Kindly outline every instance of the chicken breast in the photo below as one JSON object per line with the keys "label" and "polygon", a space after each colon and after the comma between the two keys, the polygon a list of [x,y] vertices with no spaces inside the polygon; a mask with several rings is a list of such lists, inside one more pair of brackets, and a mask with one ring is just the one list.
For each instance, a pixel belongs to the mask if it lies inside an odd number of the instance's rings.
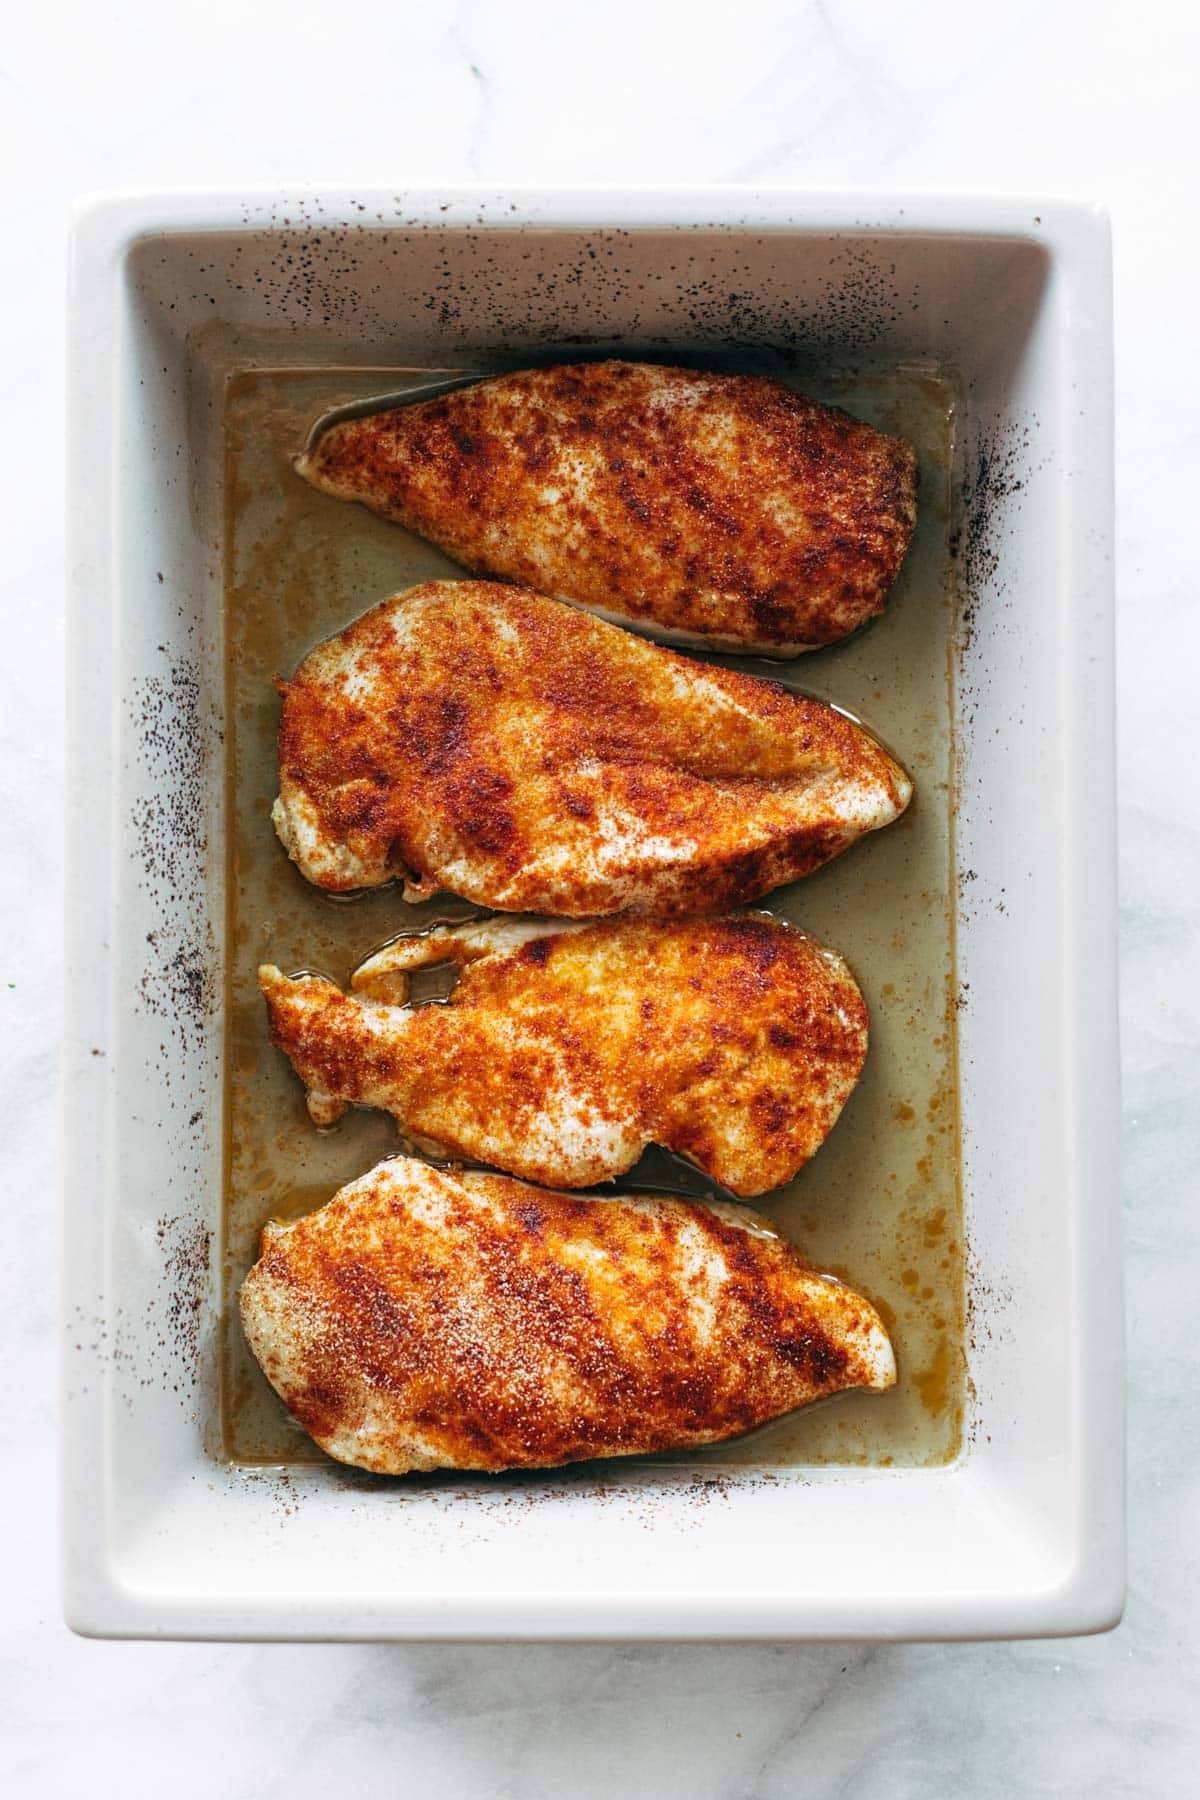
{"label": "chicken breast", "polygon": [[[759,915],[680,923],[495,920],[399,939],[357,970],[351,997],[319,975],[286,976],[270,965],[258,971],[274,1041],[307,1086],[313,1120],[329,1125],[352,1103],[387,1109],[418,1148],[488,1164],[548,1186],[581,1187],[620,1176],[652,1142],[688,1159],[736,1195],[755,1195],[788,1181],[823,1142],[858,1079],[867,1048],[868,1016],[861,994],[842,960],[801,932]],[[448,960],[461,965],[461,978],[447,1002],[405,1006],[409,971]]]}
{"label": "chicken breast", "polygon": [[383,1162],[303,1220],[265,1228],[260,1257],[240,1290],[247,1341],[272,1385],[301,1426],[336,1460],[379,1473],[552,1467],[580,1459],[670,1450],[723,1440],[819,1398],[853,1387],[885,1389],[895,1382],[894,1355],[880,1319],[869,1303],[833,1278],[815,1273],[767,1223],[738,1205],[705,1205],[662,1196],[581,1197],[538,1189],[495,1175],[439,1171],[411,1158]]}
{"label": "chicken breast", "polygon": [[771,379],[612,361],[531,370],[486,380],[429,400],[331,423],[295,465],[307,481],[339,499],[357,501],[423,535],[473,571],[508,579],[683,644],[790,655],[842,639],[882,610],[909,543],[916,519],[916,461],[911,446]]}
{"label": "chicken breast", "polygon": [[831,707],[746,675],[708,667],[535,594],[496,583],[428,583],[380,604],[310,654],[285,689],[279,735],[279,794],[272,815],[282,842],[308,880],[333,892],[373,887],[403,875],[411,898],[447,888],[489,908],[580,917],[634,910],[681,916],[749,901],[820,866],[861,836],[894,820],[912,795],[906,774],[867,732]]}

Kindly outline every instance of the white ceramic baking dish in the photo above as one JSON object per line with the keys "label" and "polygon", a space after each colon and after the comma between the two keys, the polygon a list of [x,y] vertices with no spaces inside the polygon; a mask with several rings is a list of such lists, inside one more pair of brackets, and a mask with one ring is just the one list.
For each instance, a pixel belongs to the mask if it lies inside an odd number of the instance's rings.
{"label": "white ceramic baking dish", "polygon": [[[1105,217],[1088,207],[1024,200],[780,192],[391,193],[338,191],[102,198],[77,216],[71,269],[70,566],[71,862],[67,980],[63,1527],[67,1617],[90,1634],[202,1637],[895,1638],[1084,1632],[1114,1624],[1123,1599],[1122,1320],[1117,1199],[1109,247]],[[222,1155],[223,836],[219,385],[231,329],[278,343],[324,331],[337,352],[422,366],[629,342],[693,352],[777,350],[804,363],[934,364],[959,378],[961,632],[957,659],[960,1071],[970,1316],[969,1413],[963,1449],[951,1465],[929,1469],[613,1467],[597,1477],[385,1484],[322,1465],[281,1473],[224,1462],[214,1426]]]}

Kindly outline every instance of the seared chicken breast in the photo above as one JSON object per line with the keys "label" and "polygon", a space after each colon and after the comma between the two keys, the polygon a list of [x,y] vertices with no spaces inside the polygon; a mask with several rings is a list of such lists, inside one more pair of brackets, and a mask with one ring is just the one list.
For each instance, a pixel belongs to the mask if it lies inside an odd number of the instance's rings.
{"label": "seared chicken breast", "polygon": [[582,917],[629,911],[678,916],[749,901],[820,866],[864,834],[893,821],[912,795],[906,774],[867,732],[833,708],[767,681],[701,664],[530,592],[485,582],[426,583],[377,606],[310,654],[284,689],[279,738],[279,795],[272,814],[280,838],[307,879],[332,892],[374,887],[402,875],[413,898],[444,887],[492,909]]}
{"label": "seared chicken breast", "polygon": [[663,1196],[580,1197],[533,1188],[501,1176],[435,1170],[414,1159],[385,1161],[303,1220],[265,1228],[260,1257],[240,1290],[245,1336],[266,1375],[300,1425],[336,1460],[379,1473],[552,1467],[580,1459],[676,1449],[726,1439],[811,1401],[854,1387],[883,1389],[895,1382],[895,1359],[881,1321],[869,1303],[833,1278],[815,1273],[765,1221],[740,1206],[688,1202]]}
{"label": "seared chicken breast", "polygon": [[[350,1103],[388,1109],[417,1148],[489,1164],[546,1186],[582,1187],[621,1175],[651,1142],[685,1157],[736,1195],[755,1195],[788,1181],[824,1140],[858,1079],[867,1048],[868,1016],[861,994],[842,960],[803,933],[761,915],[670,924],[639,921],[584,923],[498,919],[399,939],[356,971],[352,996],[318,975],[287,977],[270,965],[258,971],[273,1039],[309,1090],[309,1110],[316,1123],[331,1124]],[[409,971],[448,960],[461,965],[461,978],[447,1002],[405,1005]]]}
{"label": "seared chicken breast", "polygon": [[841,639],[881,611],[907,549],[916,518],[916,462],[911,446],[771,379],[612,361],[530,370],[479,382],[434,399],[329,424],[295,466],[314,486],[342,500],[357,501],[431,540],[466,567],[550,594],[679,643],[788,656]]}

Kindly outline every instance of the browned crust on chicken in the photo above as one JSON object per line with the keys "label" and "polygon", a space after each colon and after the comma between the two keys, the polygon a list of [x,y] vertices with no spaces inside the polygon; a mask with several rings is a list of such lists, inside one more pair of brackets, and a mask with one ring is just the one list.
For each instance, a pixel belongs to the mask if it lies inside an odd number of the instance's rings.
{"label": "browned crust on chicken", "polygon": [[532,1188],[498,1176],[441,1171],[402,1157],[382,1164],[297,1224],[266,1227],[260,1259],[242,1284],[241,1309],[248,1340],[266,1375],[303,1428],[333,1457],[382,1474],[441,1468],[484,1470],[550,1467],[585,1458],[667,1450],[719,1441],[840,1389],[890,1386],[895,1362],[877,1313],[855,1292],[815,1272],[764,1222],[739,1207],[711,1208],[663,1196],[586,1198]]}
{"label": "browned crust on chicken", "polygon": [[467,567],[655,628],[728,647],[794,652],[839,640],[882,611],[908,546],[916,518],[916,462],[911,446],[769,378],[612,361],[524,371],[481,382],[431,400],[332,424],[296,466],[311,483],[338,498],[358,501],[430,539]]}
{"label": "browned crust on chicken", "polygon": [[280,796],[273,815],[286,847],[309,879],[332,891],[379,885],[402,873],[427,892],[441,885],[492,908],[576,917],[640,910],[666,916],[714,910],[751,900],[822,865],[864,833],[894,820],[912,794],[906,774],[866,731],[829,706],[732,670],[711,668],[526,590],[479,582],[426,583],[374,608],[311,653],[285,688],[279,735]]}
{"label": "browned crust on chicken", "polygon": [[625,921],[559,927],[550,922],[499,920],[399,940],[355,976],[369,994],[395,995],[405,969],[452,958],[464,966],[449,1003],[409,1008],[343,992],[319,976],[286,977],[272,967],[259,970],[273,1038],[314,1096],[314,1116],[326,1122],[347,1102],[388,1109],[410,1136],[548,1186],[581,1187],[621,1175],[651,1142],[685,1156],[734,1193],[749,1196],[786,1183],[823,1142],[858,1079],[867,1050],[868,1016],[861,994],[842,959],[799,931],[757,914],[671,924]]}

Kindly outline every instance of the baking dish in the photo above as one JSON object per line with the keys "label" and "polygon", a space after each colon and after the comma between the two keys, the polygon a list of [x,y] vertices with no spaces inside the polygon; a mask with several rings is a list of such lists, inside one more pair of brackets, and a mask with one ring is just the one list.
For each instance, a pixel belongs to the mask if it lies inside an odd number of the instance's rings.
{"label": "baking dish", "polygon": [[[1123,1590],[1121,1299],[1117,1200],[1111,526],[1111,313],[1107,223],[1092,208],[1034,201],[772,192],[313,192],[113,197],[83,207],[74,226],[71,281],[70,510],[71,895],[69,908],[62,1483],[66,1608],[75,1628],[96,1634],[207,1637],[877,1638],[994,1636],[1103,1629],[1119,1617]],[[323,1463],[276,1467],[230,1458],[219,1427],[224,1260],[226,878],[224,393],[231,372],[288,364],[319,339],[332,363],[443,370],[634,345],[656,355],[773,359],[800,370],[936,369],[958,395],[954,468],[957,1056],[968,1287],[968,1413],[958,1455],[940,1467],[637,1464],[508,1480],[381,1483]]]}

